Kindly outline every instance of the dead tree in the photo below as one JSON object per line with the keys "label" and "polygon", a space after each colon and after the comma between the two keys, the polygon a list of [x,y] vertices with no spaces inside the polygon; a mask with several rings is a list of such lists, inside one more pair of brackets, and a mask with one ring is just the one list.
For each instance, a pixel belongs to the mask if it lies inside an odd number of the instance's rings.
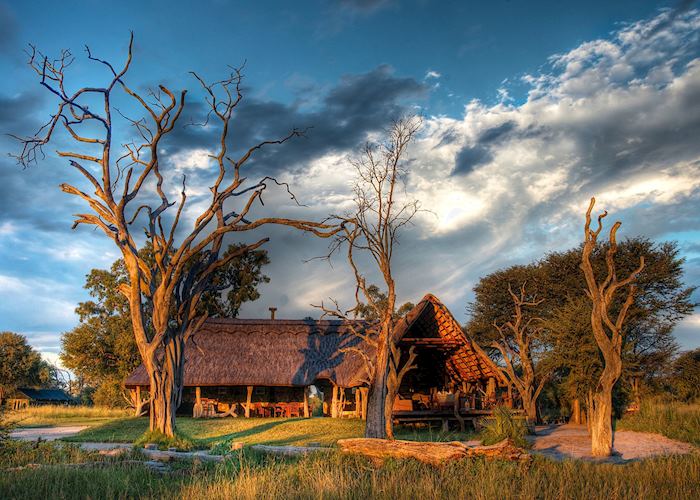
{"label": "dead tree", "polygon": [[[161,158],[163,141],[174,129],[185,107],[187,90],[175,92],[163,85],[144,96],[126,83],[126,76],[132,61],[133,33],[125,62],[120,69],[97,57],[86,47],[87,58],[106,69],[111,76],[105,87],[84,87],[71,93],[65,83],[65,74],[73,59],[71,52],[65,49],[57,59],[50,59],[31,47],[29,65],[39,75],[40,83],[59,102],[50,119],[33,137],[19,138],[22,148],[16,159],[25,166],[36,161],[57,130],[63,128],[76,147],[58,151],[84,178],[87,189],[65,183],[60,186],[64,192],[82,199],[91,210],[76,215],[73,227],[83,224],[97,226],[122,252],[129,279],[120,289],[129,301],[132,326],[139,351],[150,381],[150,429],[172,436],[175,429],[175,411],[182,397],[185,343],[207,318],[197,307],[203,293],[211,289],[211,275],[231,260],[266,243],[269,238],[263,238],[224,256],[221,250],[224,237],[230,233],[253,230],[267,224],[281,224],[326,237],[335,234],[333,225],[282,218],[251,218],[251,211],[258,202],[262,204],[264,192],[270,184],[281,186],[295,199],[288,186],[268,176],[252,183],[241,173],[255,153],[268,145],[285,143],[303,132],[295,129],[282,139],[261,141],[234,158],[227,145],[232,117],[242,97],[242,68],[234,69],[222,80],[211,83],[192,73],[204,93],[208,107],[207,124],[220,130],[211,159],[214,164],[209,196],[200,212],[191,218],[185,210],[187,197],[186,178],[182,177],[177,200],[171,200],[173,176]],[[122,154],[115,153],[114,122],[120,116],[133,128],[135,140],[122,145]],[[147,261],[138,254],[139,244],[133,229],[135,224],[144,226],[146,242],[152,246],[153,260]],[[118,92],[130,101],[141,117],[129,118],[116,109],[112,97]]]}
{"label": "dead tree", "polygon": [[[622,222],[617,221],[610,230],[606,258],[607,277],[599,283],[591,261],[591,256],[597,246],[597,239],[603,227],[602,220],[608,213],[604,211],[598,218],[598,226],[596,230],[591,229],[591,214],[596,200],[592,197],[587,211],[584,233],[585,238],[582,253],[582,260],[580,266],[584,274],[587,286],[586,293],[592,303],[591,322],[593,334],[603,359],[604,365],[596,387],[589,396],[590,426],[592,438],[592,455],[597,456],[610,456],[612,452],[613,437],[612,428],[612,391],[622,372],[622,346],[624,339],[623,325],[630,306],[633,304],[635,291],[634,281],[644,268],[644,256],[640,256],[640,266],[625,279],[618,280],[615,263],[615,255],[617,251],[616,234]],[[616,308],[616,291],[627,288],[626,300]],[[612,319],[613,309],[617,309],[616,318]]]}
{"label": "dead tree", "polygon": [[[537,300],[536,296],[528,300],[524,283],[517,294],[508,285],[508,291],[513,300],[514,306],[513,319],[503,325],[493,324],[500,336],[501,340],[492,342],[492,346],[499,351],[506,367],[502,370],[504,375],[515,388],[521,397],[529,425],[534,426],[537,420],[537,400],[548,378],[547,374],[536,374],[535,364],[532,351],[533,341],[542,329],[532,324],[541,320],[536,317],[524,318],[523,307],[535,307],[542,303],[544,299]],[[521,370],[516,370],[518,364]]]}
{"label": "dead tree", "polygon": [[[420,120],[415,117],[406,117],[394,122],[385,141],[379,144],[366,144],[359,158],[351,161],[357,172],[357,180],[354,186],[354,212],[342,218],[342,231],[336,235],[332,250],[347,246],[347,258],[355,279],[355,307],[343,312],[335,301],[333,309],[321,305],[325,315],[345,319],[359,310],[362,302],[371,309],[376,320],[353,326],[352,330],[371,350],[373,355],[369,355],[362,348],[354,347],[346,349],[363,357],[367,371],[368,395],[365,436],[375,438],[393,438],[392,413],[393,403],[404,375],[415,366],[416,355],[413,348],[404,353],[394,337],[398,320],[396,313],[396,287],[392,271],[392,258],[400,230],[412,221],[419,209],[419,203],[407,197],[401,189],[404,174],[403,157],[420,126]],[[360,267],[357,254],[367,254],[381,276],[387,291],[386,300],[378,300],[371,290],[364,271]]]}

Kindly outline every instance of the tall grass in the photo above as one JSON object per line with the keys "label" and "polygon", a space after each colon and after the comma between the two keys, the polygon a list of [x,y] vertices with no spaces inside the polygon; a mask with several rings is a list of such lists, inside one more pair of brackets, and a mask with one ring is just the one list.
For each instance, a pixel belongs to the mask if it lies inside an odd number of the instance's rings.
{"label": "tall grass", "polygon": [[647,401],[643,401],[639,411],[633,414],[627,415],[617,422],[616,429],[621,430],[629,430],[662,434],[670,438],[688,442],[700,447],[700,403],[688,404],[664,401],[660,398]]}
{"label": "tall grass", "polygon": [[115,409],[104,407],[73,406],[51,405],[46,405],[44,406],[31,406],[28,408],[16,411],[8,412],[8,419],[17,423],[17,425],[25,427],[39,426],[93,424],[104,422],[111,420],[125,418],[131,415],[131,411],[123,409]]}
{"label": "tall grass", "polygon": [[[256,498],[376,498],[381,499],[408,498],[470,498],[607,499],[648,498],[673,499],[698,498],[700,474],[700,455],[667,457],[624,465],[599,464],[580,462],[554,462],[538,457],[530,467],[518,463],[465,460],[435,467],[408,460],[390,460],[380,467],[363,458],[335,453],[292,459],[275,458],[248,451],[235,454],[224,464],[173,464],[173,473],[162,475],[121,459],[111,459],[110,466],[81,468],[55,467],[7,471],[7,459],[0,459],[0,498],[165,498]],[[40,452],[32,451],[30,443],[21,443],[27,456],[23,458],[22,450],[18,450],[12,459],[12,464],[33,463],[55,463],[60,453],[69,453],[68,461],[79,462],[107,459],[73,449],[66,452],[56,445],[43,444]]]}

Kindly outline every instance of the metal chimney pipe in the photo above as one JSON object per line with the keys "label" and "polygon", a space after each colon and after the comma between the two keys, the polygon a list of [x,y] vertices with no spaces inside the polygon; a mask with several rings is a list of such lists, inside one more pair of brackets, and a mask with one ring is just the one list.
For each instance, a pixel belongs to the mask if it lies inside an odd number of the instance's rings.
{"label": "metal chimney pipe", "polygon": [[275,315],[277,308],[275,307],[269,307],[270,315],[270,319],[273,320],[275,319]]}

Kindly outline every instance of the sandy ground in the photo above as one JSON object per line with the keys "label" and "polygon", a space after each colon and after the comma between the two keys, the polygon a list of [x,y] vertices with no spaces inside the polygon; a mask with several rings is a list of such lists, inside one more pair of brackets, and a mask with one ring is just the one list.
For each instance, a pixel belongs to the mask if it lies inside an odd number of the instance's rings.
{"label": "sandy ground", "polygon": [[[601,460],[591,456],[591,441],[585,426],[568,425],[537,428],[537,435],[528,438],[533,444],[532,451],[559,460],[571,458],[587,460]],[[604,461],[620,463],[662,455],[690,453],[699,449],[690,444],[673,440],[658,434],[645,433],[630,431],[619,431],[614,433],[614,456],[603,460]]]}
{"label": "sandy ground", "polygon": [[19,429],[11,432],[11,437],[15,439],[24,440],[29,440],[33,441],[40,438],[46,441],[52,441],[58,439],[75,435],[89,426],[64,426],[62,427],[43,427]]}

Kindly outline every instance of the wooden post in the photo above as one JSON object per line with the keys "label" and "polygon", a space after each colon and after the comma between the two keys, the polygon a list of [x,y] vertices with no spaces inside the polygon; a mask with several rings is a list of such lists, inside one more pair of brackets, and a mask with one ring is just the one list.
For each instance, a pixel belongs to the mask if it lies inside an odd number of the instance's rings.
{"label": "wooden post", "polygon": [[362,404],[361,409],[361,419],[366,420],[367,413],[368,397],[368,393],[369,389],[367,387],[363,387],[359,389],[361,393]]}
{"label": "wooden post", "polygon": [[513,407],[513,401],[512,384],[508,384],[508,404],[507,406],[512,409]]}
{"label": "wooden post", "polygon": [[196,401],[193,410],[193,416],[194,418],[198,418],[202,417],[203,413],[203,409],[201,401],[201,389],[198,385],[195,389]]}
{"label": "wooden post", "polygon": [[308,418],[310,417],[309,404],[309,387],[307,386],[308,387],[304,387],[304,397],[303,406],[304,404],[303,412],[304,418]]}
{"label": "wooden post", "polygon": [[333,385],[332,388],[331,414],[331,418],[337,418],[338,416],[338,390],[339,388],[335,385]]}
{"label": "wooden post", "polygon": [[253,386],[247,386],[247,396],[245,410],[245,417],[248,418],[250,417],[251,402],[252,398]]}
{"label": "wooden post", "polygon": [[361,409],[362,401],[362,396],[360,390],[360,388],[356,388],[355,391],[355,415],[357,418],[361,418],[362,408]]}
{"label": "wooden post", "polygon": [[490,406],[493,406],[493,403],[495,403],[496,395],[496,381],[495,377],[489,377],[486,390],[487,399]]}
{"label": "wooden post", "polygon": [[455,416],[459,423],[460,429],[461,432],[465,432],[465,422],[463,418],[460,413],[461,408],[460,405],[460,401],[461,391],[457,390],[454,396],[454,412]]}

